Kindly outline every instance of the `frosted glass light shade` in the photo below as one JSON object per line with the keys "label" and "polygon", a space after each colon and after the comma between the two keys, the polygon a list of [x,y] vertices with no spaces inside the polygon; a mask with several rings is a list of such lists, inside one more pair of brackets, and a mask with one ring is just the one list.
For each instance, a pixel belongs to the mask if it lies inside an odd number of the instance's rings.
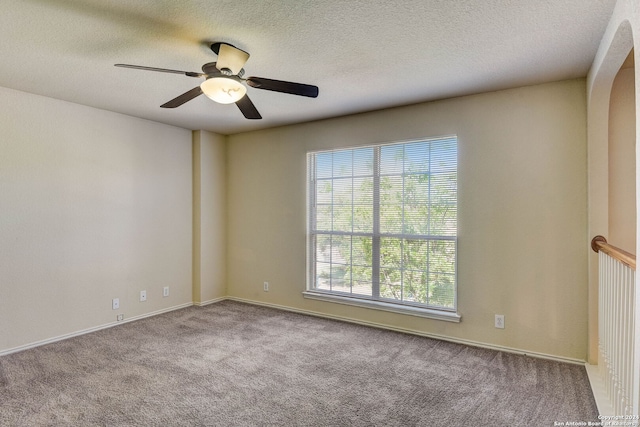
{"label": "frosted glass light shade", "polygon": [[215,77],[205,80],[200,86],[204,94],[215,102],[226,104],[234,103],[241,99],[246,93],[246,87],[238,81],[227,77]]}

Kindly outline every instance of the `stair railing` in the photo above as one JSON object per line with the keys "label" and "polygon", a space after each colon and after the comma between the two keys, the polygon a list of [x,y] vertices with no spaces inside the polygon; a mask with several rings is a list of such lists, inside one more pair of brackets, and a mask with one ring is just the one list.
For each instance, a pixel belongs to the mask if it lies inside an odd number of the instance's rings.
{"label": "stair railing", "polygon": [[636,269],[636,256],[609,244],[603,236],[597,236],[592,239],[591,248],[598,253],[599,279],[599,322],[598,369],[604,384],[605,391],[615,415],[638,415],[640,403],[640,367],[637,362],[639,348],[637,348],[639,340],[637,336],[640,332],[636,323],[636,287],[635,283]]}

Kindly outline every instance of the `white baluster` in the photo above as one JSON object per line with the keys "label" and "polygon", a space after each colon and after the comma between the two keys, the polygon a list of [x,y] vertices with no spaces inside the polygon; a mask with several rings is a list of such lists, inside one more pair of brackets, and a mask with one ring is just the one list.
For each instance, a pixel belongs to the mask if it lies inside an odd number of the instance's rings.
{"label": "white baluster", "polygon": [[599,256],[599,348],[600,371],[604,381],[605,389],[616,415],[636,415],[640,405],[638,401],[639,377],[640,370],[635,361],[637,357],[635,348],[637,339],[635,331],[636,308],[635,270],[600,251]]}

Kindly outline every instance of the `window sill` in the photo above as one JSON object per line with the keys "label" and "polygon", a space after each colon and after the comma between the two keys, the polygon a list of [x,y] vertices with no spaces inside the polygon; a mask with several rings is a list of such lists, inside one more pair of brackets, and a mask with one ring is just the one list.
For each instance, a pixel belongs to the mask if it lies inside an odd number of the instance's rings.
{"label": "window sill", "polygon": [[304,298],[336,303],[373,309],[414,316],[458,323],[461,321],[461,316],[455,312],[448,312],[425,308],[388,303],[380,301],[360,299],[356,298],[331,294],[322,292],[312,291],[303,291]]}

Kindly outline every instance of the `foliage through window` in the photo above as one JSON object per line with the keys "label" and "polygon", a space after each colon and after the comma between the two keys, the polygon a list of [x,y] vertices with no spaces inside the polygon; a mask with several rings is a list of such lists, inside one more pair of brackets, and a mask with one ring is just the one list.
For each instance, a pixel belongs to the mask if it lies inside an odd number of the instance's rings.
{"label": "foliage through window", "polygon": [[456,305],[457,185],[457,140],[456,136],[419,141],[312,153],[308,154],[309,234],[308,290],[315,292],[424,307],[455,312]]}

